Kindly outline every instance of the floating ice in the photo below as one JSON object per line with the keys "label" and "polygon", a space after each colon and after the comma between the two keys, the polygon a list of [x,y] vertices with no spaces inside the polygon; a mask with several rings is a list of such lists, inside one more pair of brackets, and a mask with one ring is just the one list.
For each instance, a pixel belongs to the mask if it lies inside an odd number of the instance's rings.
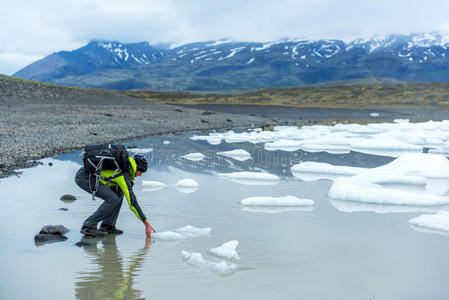
{"label": "floating ice", "polygon": [[226,243],[225,243],[219,247],[213,248],[210,249],[209,252],[220,257],[226,258],[229,259],[239,260],[240,258],[237,252],[236,253],[236,249],[239,244],[239,242],[235,240],[233,240]]}
{"label": "floating ice", "polygon": [[280,213],[298,211],[305,212],[309,212],[314,210],[314,206],[313,205],[309,205],[307,206],[255,206],[242,206],[241,210],[244,211],[254,213],[279,214],[277,213]]}
{"label": "floating ice", "polygon": [[168,186],[164,183],[156,181],[148,181],[142,180],[142,186],[145,191],[155,191],[160,190]]}
{"label": "floating ice", "polygon": [[170,141],[166,140],[165,141],[164,139],[163,144],[166,145],[170,144]]}
{"label": "floating ice", "polygon": [[412,227],[418,230],[431,232],[443,234],[448,235],[449,233],[449,211],[442,211],[435,214],[426,214],[412,219],[408,222],[412,225]]}
{"label": "floating ice", "polygon": [[149,153],[153,151],[153,148],[128,148],[127,151],[130,152],[138,154],[144,154]]}
{"label": "floating ice", "polygon": [[416,123],[411,123],[407,120],[398,120],[393,123],[374,123],[365,125],[353,124],[337,124],[333,126],[318,125],[297,127],[291,126],[282,126],[274,127],[272,131],[255,131],[236,133],[231,130],[220,135],[215,133],[208,136],[196,136],[191,139],[200,140],[216,139],[220,141],[224,140],[229,143],[241,142],[258,143],[265,143],[264,148],[269,151],[281,150],[286,151],[295,151],[300,149],[308,151],[326,151],[332,153],[345,153],[351,150],[371,154],[396,157],[406,153],[422,152],[423,147],[430,146],[438,148],[449,141],[449,121]]}
{"label": "floating ice", "polygon": [[378,117],[381,115],[378,113],[370,113],[369,116],[374,117]]}
{"label": "floating ice", "polygon": [[366,168],[353,167],[347,166],[337,166],[326,163],[312,162],[302,162],[291,167],[291,171],[295,173],[309,173],[330,174],[352,176],[360,173],[367,170]]}
{"label": "floating ice", "polygon": [[180,180],[174,185],[177,187],[184,187],[195,188],[199,187],[199,184],[193,179],[187,178],[185,179]]}
{"label": "floating ice", "polygon": [[242,184],[253,185],[272,185],[277,184],[280,180],[278,176],[271,174],[259,172],[234,172],[230,173],[218,173],[218,176],[222,178],[228,179],[234,182]]}
{"label": "floating ice", "polygon": [[194,252],[183,251],[182,250],[181,254],[186,263],[199,268],[211,270],[219,274],[224,275],[229,275],[237,271],[238,271],[239,267],[235,264],[223,261],[219,262],[214,262],[206,261],[200,253]]}
{"label": "floating ice", "polygon": [[289,196],[277,197],[251,197],[241,200],[241,204],[247,206],[307,206],[314,205],[314,201],[309,199],[301,199],[294,196],[287,195]]}
{"label": "floating ice", "polygon": [[197,228],[193,226],[189,225],[186,226],[181,228],[179,228],[174,231],[167,231],[158,233],[158,232],[153,234],[152,236],[156,239],[161,240],[180,240],[188,238],[194,238],[208,235],[211,231],[211,228]]}
{"label": "floating ice", "polygon": [[334,199],[330,199],[331,204],[340,211],[349,213],[356,212],[372,212],[381,214],[386,213],[400,213],[423,212],[435,212],[439,210],[439,207],[419,206],[390,205],[384,205],[366,203],[350,201],[345,201]]}
{"label": "floating ice", "polygon": [[182,157],[189,160],[194,161],[199,161],[203,160],[205,156],[201,153],[189,153],[189,154],[182,156],[180,157]]}
{"label": "floating ice", "polygon": [[421,206],[434,206],[449,205],[449,197],[416,193],[386,188],[380,185],[351,178],[337,178],[333,183],[328,193],[329,197],[336,199],[348,201],[353,201],[374,204],[402,205]]}
{"label": "floating ice", "polygon": [[250,160],[251,158],[251,154],[246,151],[242,149],[236,149],[236,150],[220,152],[217,152],[217,155],[220,155],[233,158],[234,159],[239,161],[243,161]]}

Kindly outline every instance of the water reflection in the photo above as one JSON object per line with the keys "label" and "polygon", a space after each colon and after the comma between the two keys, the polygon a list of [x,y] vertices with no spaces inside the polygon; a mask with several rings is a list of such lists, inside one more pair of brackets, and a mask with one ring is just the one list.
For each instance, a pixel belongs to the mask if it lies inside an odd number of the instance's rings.
{"label": "water reflection", "polygon": [[[107,236],[103,238],[95,238],[83,237],[80,242],[84,244],[83,248],[88,256],[89,263],[95,267],[94,271],[79,272],[78,275],[75,290],[75,297],[80,300],[121,299],[144,299],[142,291],[133,287],[135,278],[138,272],[141,268],[151,243],[151,239],[147,237],[144,247],[136,252],[133,256],[128,259],[129,264],[125,267],[124,259],[118,250],[116,243],[115,236]],[[101,243],[101,250],[97,247]]]}

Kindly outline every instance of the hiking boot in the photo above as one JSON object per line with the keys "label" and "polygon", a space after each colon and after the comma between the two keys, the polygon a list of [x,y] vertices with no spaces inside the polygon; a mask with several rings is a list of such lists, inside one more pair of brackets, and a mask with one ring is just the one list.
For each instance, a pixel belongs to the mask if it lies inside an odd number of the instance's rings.
{"label": "hiking boot", "polygon": [[111,234],[115,234],[120,235],[118,234],[123,234],[123,231],[118,229],[114,226],[105,224],[101,224],[99,230],[103,232]]}
{"label": "hiking boot", "polygon": [[99,237],[103,237],[104,235],[104,233],[103,232],[98,230],[95,228],[88,227],[86,226],[82,226],[80,233],[85,235],[88,236]]}

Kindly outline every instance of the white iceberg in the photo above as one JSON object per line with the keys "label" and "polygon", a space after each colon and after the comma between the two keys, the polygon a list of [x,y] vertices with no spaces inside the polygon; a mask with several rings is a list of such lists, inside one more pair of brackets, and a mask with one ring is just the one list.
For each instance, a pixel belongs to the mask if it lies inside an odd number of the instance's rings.
{"label": "white iceberg", "polygon": [[212,248],[208,251],[211,253],[217,256],[222,257],[228,259],[239,260],[240,258],[236,250],[236,249],[239,244],[239,242],[235,240],[234,240],[227,242],[220,246],[221,247]]}
{"label": "white iceberg", "polygon": [[200,161],[204,159],[205,157],[205,155],[201,153],[191,153],[187,154],[183,156],[180,156],[188,160],[195,161]]}
{"label": "white iceberg", "polygon": [[275,214],[289,212],[309,212],[314,210],[314,206],[313,205],[310,205],[306,206],[242,206],[241,209],[242,211],[254,213],[258,213]]}
{"label": "white iceberg", "polygon": [[219,177],[227,179],[237,183],[249,185],[272,185],[276,184],[281,180],[278,176],[272,174],[259,172],[234,172],[230,173],[218,173]]}
{"label": "white iceberg", "polygon": [[171,143],[170,141],[166,140],[164,140],[163,143],[165,145],[167,145]]}
{"label": "white iceberg", "polygon": [[294,196],[287,195],[282,197],[251,197],[241,200],[240,204],[247,206],[307,206],[314,205],[314,201],[309,199],[301,199]]}
{"label": "white iceberg", "polygon": [[221,275],[229,275],[235,272],[239,269],[238,265],[231,263],[223,261],[217,262],[206,261],[200,253],[194,252],[190,252],[182,250],[181,255],[186,263],[199,268],[210,270]]}
{"label": "white iceberg", "polygon": [[242,149],[236,149],[231,151],[217,152],[217,155],[220,155],[232,158],[239,161],[243,161],[250,160],[251,158],[251,154],[246,151]]}
{"label": "white iceberg", "polygon": [[312,162],[308,161],[306,162],[302,162],[298,164],[292,166],[291,169],[292,173],[310,173],[327,174],[331,174],[348,176],[352,176],[360,173],[367,170],[366,168],[355,167],[345,166],[337,166],[326,163]]}
{"label": "white iceberg", "polygon": [[418,230],[422,229],[425,231],[449,235],[449,211],[442,211],[435,214],[426,214],[412,219],[408,222],[412,225],[412,227]]}

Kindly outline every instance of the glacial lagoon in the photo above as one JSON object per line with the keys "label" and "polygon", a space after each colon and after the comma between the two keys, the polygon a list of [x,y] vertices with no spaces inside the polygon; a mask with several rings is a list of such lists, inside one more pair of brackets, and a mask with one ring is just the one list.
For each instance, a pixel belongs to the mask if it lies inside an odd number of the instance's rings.
{"label": "glacial lagoon", "polygon": [[[158,234],[147,240],[143,227],[124,202],[117,225],[126,234],[98,239],[82,237],[79,231],[82,221],[100,205],[101,199],[94,200],[75,185],[73,176],[81,164],[80,151],[42,160],[42,165],[24,170],[20,177],[0,179],[0,198],[4,205],[0,213],[1,268],[0,299],[345,299],[446,299],[449,291],[449,235],[445,228],[449,182],[444,166],[449,137],[449,126],[445,123],[422,123],[418,125],[399,121],[393,124],[365,126],[311,126],[300,131],[295,127],[284,127],[269,131],[251,130],[193,133],[145,138],[126,142],[132,152],[145,154],[150,162],[150,170],[137,180],[134,190],[141,205]],[[34,236],[45,224],[62,224],[69,229],[66,241],[35,245]],[[439,227],[432,223],[410,221],[420,216],[437,214]],[[65,194],[76,195],[77,201],[63,203],[59,198]],[[429,161],[420,164],[421,155],[431,155]],[[429,200],[425,203],[409,201],[404,198]],[[367,169],[370,176],[362,176]]]}

